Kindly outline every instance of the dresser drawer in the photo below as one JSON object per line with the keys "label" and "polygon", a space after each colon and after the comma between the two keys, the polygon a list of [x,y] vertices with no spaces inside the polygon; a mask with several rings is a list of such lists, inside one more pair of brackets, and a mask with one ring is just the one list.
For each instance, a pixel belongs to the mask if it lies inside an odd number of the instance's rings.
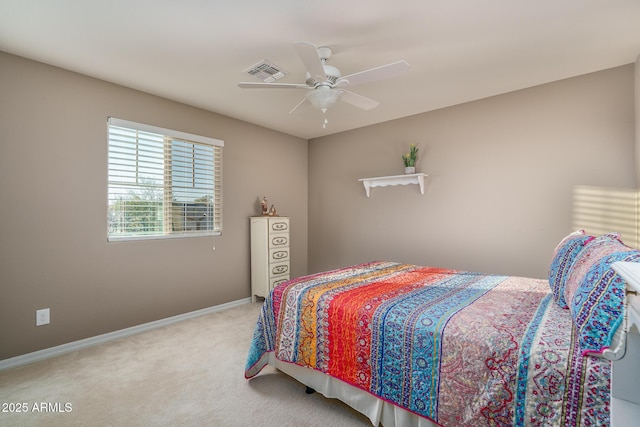
{"label": "dresser drawer", "polygon": [[287,233],[270,233],[269,236],[269,248],[284,247],[288,247],[289,245],[289,234]]}
{"label": "dresser drawer", "polygon": [[282,248],[273,248],[269,250],[269,263],[271,264],[272,263],[284,261],[288,261],[290,256],[290,252],[288,247],[284,247]]}
{"label": "dresser drawer", "polygon": [[288,232],[289,230],[289,219],[287,218],[281,218],[283,219],[275,218],[270,218],[269,222],[270,226],[270,230],[269,231],[270,233],[279,232]]}
{"label": "dresser drawer", "polygon": [[278,276],[270,278],[270,290],[272,289],[279,284],[289,280],[289,276],[288,274],[286,275]]}
{"label": "dresser drawer", "polygon": [[285,262],[279,262],[271,264],[269,267],[270,278],[274,278],[272,277],[282,275],[287,275],[288,277],[290,266],[288,261]]}

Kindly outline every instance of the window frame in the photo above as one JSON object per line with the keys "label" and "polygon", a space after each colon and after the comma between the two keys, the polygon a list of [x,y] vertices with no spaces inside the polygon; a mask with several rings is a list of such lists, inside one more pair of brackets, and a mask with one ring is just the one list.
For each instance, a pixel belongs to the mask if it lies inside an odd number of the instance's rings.
{"label": "window frame", "polygon": [[[107,242],[118,242],[144,240],[221,236],[223,227],[222,218],[223,197],[222,190],[222,165],[224,141],[219,139],[174,130],[112,117],[108,117],[107,123]],[[118,188],[122,188],[122,182],[118,183],[112,180],[112,143],[111,126],[133,131],[150,133],[163,138],[162,144],[158,140],[156,149],[163,149],[162,172],[163,176],[162,187],[156,183],[155,188],[160,188],[163,194],[161,207],[163,230],[148,234],[140,234],[112,235],[111,228],[111,220],[112,192],[116,192]],[[204,208],[213,214],[211,230],[204,230],[174,231],[171,225],[176,219],[180,220],[181,216],[174,217],[169,212],[175,212],[175,207],[165,203],[175,194],[176,178],[172,174],[170,164],[173,154],[167,152],[181,144],[191,145],[194,150],[193,160],[194,164],[190,172],[196,181],[196,158],[195,151],[196,145],[207,145],[213,147],[212,154],[209,158],[212,163],[211,178],[213,182],[211,193],[207,193],[204,197],[212,197],[212,206]],[[135,190],[151,189],[154,185],[130,185]],[[136,174],[141,165],[136,157],[134,167]],[[131,144],[137,148],[140,141],[136,135],[136,142]],[[202,164],[206,165],[207,160],[203,160]],[[186,206],[190,202],[182,202]]]}

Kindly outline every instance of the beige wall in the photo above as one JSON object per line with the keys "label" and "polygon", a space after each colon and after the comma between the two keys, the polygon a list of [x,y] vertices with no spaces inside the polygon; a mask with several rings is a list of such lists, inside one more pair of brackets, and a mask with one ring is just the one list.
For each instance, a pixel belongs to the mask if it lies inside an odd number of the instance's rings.
{"label": "beige wall", "polygon": [[637,186],[640,187],[640,55],[639,54],[634,65],[635,79],[634,78],[635,85],[634,89],[635,95],[635,135],[636,151],[635,155],[636,161],[636,165],[639,165],[636,169],[636,174]]}
{"label": "beige wall", "polygon": [[[293,276],[373,259],[386,259],[478,271],[544,277],[553,245],[572,227],[571,191],[578,185],[630,188],[636,187],[634,140],[634,67],[626,66],[305,142],[305,140],[0,52],[0,356],[0,360],[41,349],[249,296],[249,230],[247,217],[255,213],[258,198],[266,194],[281,213],[292,216]],[[216,240],[199,238],[110,244],[106,242],[106,117],[122,118],[224,139],[224,235]],[[418,170],[429,174],[424,197],[415,186],[375,188],[368,199],[358,178],[403,173],[400,156],[412,142],[420,146]],[[51,325],[35,328],[35,309],[51,307]]]}
{"label": "beige wall", "polygon": [[[351,131],[312,140],[309,144],[309,272],[371,260],[382,259],[483,272],[545,277],[554,245],[572,228],[572,190],[577,185],[632,188],[636,185],[634,159],[634,67],[629,65]],[[414,185],[372,189],[368,199],[358,178],[403,174],[401,157],[411,142],[420,147],[417,170],[429,174],[424,197]]]}
{"label": "beige wall", "polygon": [[[299,275],[307,273],[307,141],[122,87],[0,52],[0,360],[29,352],[179,314],[244,298],[250,296],[249,216],[256,213],[258,197],[266,196],[277,206],[279,213],[292,217],[292,274]],[[210,238],[177,239],[121,243],[106,243],[106,184],[107,150],[106,121],[109,116],[195,133],[224,140],[224,234],[213,242]],[[51,308],[51,325],[35,328],[35,309]]]}

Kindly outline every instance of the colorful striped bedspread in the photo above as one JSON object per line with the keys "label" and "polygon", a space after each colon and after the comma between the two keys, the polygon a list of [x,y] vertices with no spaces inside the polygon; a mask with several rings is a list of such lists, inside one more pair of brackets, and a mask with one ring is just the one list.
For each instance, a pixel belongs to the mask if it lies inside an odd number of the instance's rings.
{"label": "colorful striped bedspread", "polygon": [[553,303],[549,285],[545,280],[464,272],[390,262],[372,262],[291,280],[276,287],[265,301],[255,329],[245,372],[247,378],[257,375],[266,363],[268,352],[274,352],[278,359],[321,371],[446,427],[473,426],[584,426],[609,425],[610,361],[582,355],[574,336],[569,312]]}

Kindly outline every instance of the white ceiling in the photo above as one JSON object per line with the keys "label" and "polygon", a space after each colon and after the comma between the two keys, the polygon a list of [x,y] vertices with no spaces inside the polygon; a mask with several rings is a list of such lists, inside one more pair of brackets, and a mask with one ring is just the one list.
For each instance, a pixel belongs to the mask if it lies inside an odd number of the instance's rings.
{"label": "white ceiling", "polygon": [[[400,0],[390,1],[362,0],[275,0],[268,2],[257,0],[47,0],[0,0],[0,50],[89,75],[308,139],[634,62],[640,53],[640,0]],[[323,129],[324,114],[311,108],[290,116],[289,111],[303,98],[304,90],[237,88],[238,81],[253,81],[243,71],[264,59],[291,72],[279,83],[304,83],[306,72],[292,45],[295,40],[331,46],[335,53],[329,62],[345,75],[404,59],[412,66],[407,76],[358,86],[350,90],[381,102],[379,107],[367,112],[342,102],[327,112],[328,126]]]}

